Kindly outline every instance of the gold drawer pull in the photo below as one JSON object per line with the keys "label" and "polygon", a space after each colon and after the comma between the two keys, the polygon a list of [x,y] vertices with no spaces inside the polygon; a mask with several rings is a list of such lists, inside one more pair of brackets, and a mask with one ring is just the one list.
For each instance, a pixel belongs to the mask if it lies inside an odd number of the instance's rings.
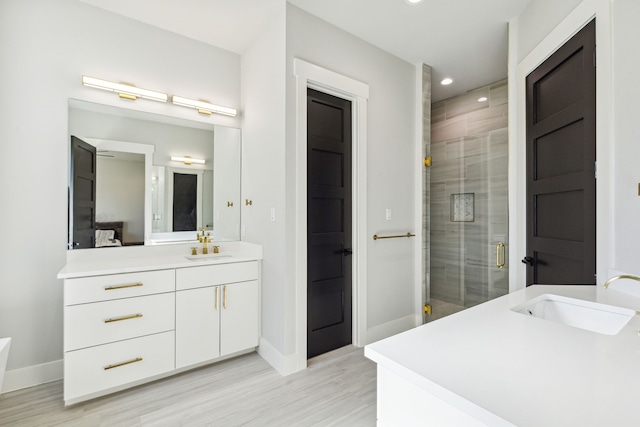
{"label": "gold drawer pull", "polygon": [[104,323],[109,323],[126,320],[138,318],[142,318],[144,316],[141,314],[136,314],[134,315],[116,318],[113,318],[105,320]]}
{"label": "gold drawer pull", "polygon": [[119,367],[134,363],[139,362],[143,360],[143,358],[139,357],[125,362],[123,362],[118,364],[110,365],[104,368],[104,370],[108,370]]}
{"label": "gold drawer pull", "polygon": [[105,287],[104,289],[107,291],[110,290],[124,289],[127,288],[138,287],[143,286],[143,283],[135,283],[133,284],[121,285]]}
{"label": "gold drawer pull", "polygon": [[215,292],[215,310],[218,311],[219,309],[219,287],[216,287]]}

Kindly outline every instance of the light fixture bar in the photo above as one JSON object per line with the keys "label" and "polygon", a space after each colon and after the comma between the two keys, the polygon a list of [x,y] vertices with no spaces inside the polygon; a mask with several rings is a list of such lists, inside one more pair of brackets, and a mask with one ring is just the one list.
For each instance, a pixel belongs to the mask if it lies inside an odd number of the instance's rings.
{"label": "light fixture bar", "polygon": [[207,114],[209,115],[213,113],[221,114],[235,117],[237,114],[237,110],[232,108],[225,107],[217,105],[202,101],[198,101],[174,95],[172,98],[172,103],[174,104],[196,109],[200,114]]}
{"label": "light fixture bar", "polygon": [[82,78],[82,84],[85,86],[101,89],[118,93],[120,97],[133,100],[137,99],[138,97],[161,102],[168,102],[168,95],[164,93],[149,90],[126,84],[112,82],[91,77],[83,75]]}
{"label": "light fixture bar", "polygon": [[188,156],[181,157],[175,156],[171,156],[171,161],[175,161],[182,162],[186,164],[190,164],[194,163],[199,164],[205,164],[205,160],[203,159],[192,158]]}

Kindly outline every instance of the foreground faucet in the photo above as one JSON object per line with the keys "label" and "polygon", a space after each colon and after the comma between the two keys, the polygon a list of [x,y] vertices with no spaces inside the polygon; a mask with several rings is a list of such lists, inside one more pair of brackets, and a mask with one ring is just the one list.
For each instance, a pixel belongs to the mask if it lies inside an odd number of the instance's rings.
{"label": "foreground faucet", "polygon": [[604,284],[604,288],[608,288],[609,285],[615,281],[621,279],[629,279],[634,280],[640,282],[640,277],[633,275],[620,275],[609,278]]}

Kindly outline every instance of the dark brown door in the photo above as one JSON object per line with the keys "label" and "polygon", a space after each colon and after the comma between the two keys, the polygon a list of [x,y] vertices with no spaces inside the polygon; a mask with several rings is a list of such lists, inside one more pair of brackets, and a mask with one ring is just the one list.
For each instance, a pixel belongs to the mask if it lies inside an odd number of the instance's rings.
{"label": "dark brown door", "polygon": [[351,102],[310,89],[307,96],[308,182],[307,218],[308,255],[307,354],[309,358],[352,343],[352,288],[351,243],[352,237],[351,181]]}
{"label": "dark brown door", "polygon": [[523,261],[527,264],[527,284],[595,284],[596,217],[595,212],[595,147],[596,131],[595,98],[596,94],[595,45],[595,19],[584,28],[527,77],[527,255]]}
{"label": "dark brown door", "polygon": [[173,194],[173,231],[192,231],[197,229],[197,175],[191,174],[174,173]]}
{"label": "dark brown door", "polygon": [[69,249],[91,248],[95,247],[95,219],[96,197],[96,148],[76,137],[71,135],[71,167],[69,193],[70,204],[69,209],[69,227],[71,231]]}

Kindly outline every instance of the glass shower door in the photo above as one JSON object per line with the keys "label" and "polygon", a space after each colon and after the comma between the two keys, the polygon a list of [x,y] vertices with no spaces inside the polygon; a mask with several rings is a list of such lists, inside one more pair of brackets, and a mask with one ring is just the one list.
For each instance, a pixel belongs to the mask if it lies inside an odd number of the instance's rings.
{"label": "glass shower door", "polygon": [[430,249],[428,285],[432,313],[427,320],[434,320],[508,293],[508,264],[506,259],[508,239],[507,161],[508,157],[507,104],[506,81],[460,96],[434,104],[432,110],[432,129],[430,149],[432,164],[428,173],[430,219],[427,228]]}

